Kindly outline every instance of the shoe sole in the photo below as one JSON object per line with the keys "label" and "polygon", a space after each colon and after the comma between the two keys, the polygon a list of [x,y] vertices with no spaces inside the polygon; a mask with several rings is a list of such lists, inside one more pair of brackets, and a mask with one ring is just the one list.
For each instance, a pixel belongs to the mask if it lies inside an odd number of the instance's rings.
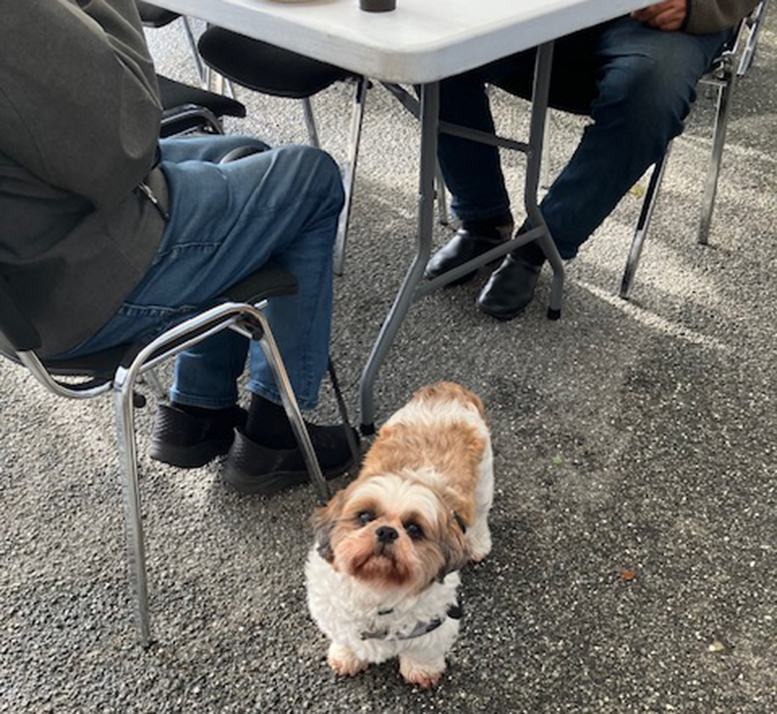
{"label": "shoe sole", "polygon": [[203,466],[219,456],[228,453],[232,443],[233,438],[203,442],[188,446],[177,446],[159,441],[152,440],[150,451],[150,458],[180,468],[195,468]]}
{"label": "shoe sole", "polygon": [[[307,470],[301,471],[281,471],[255,475],[236,468],[227,462],[221,474],[221,481],[231,490],[242,494],[269,495],[288,488],[310,483],[311,481]],[[355,461],[352,457],[347,463],[327,470],[322,470],[325,480],[335,478],[347,472],[354,465]]]}

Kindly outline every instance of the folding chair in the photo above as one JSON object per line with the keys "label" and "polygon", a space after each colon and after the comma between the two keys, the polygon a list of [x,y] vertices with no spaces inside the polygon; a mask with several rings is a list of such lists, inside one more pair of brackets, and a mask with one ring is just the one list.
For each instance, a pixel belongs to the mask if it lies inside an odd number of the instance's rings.
{"label": "folding chair", "polygon": [[[93,398],[113,392],[118,448],[122,476],[129,569],[140,643],[145,647],[149,645],[151,638],[144,542],[133,408],[144,406],[146,399],[135,389],[141,377],[180,352],[223,330],[230,329],[260,343],[271,369],[319,499],[322,503],[328,501],[329,493],[264,311],[269,297],[293,294],[297,288],[296,278],[278,265],[269,263],[228,290],[223,299],[147,342],[123,345],[95,354],[68,360],[41,359],[36,353],[42,343],[37,330],[11,298],[0,279],[0,354],[24,366],[43,387],[57,396],[81,400]],[[330,361],[330,375],[341,415],[349,433],[348,420],[332,366]]]}
{"label": "folding chair", "polygon": [[342,168],[345,193],[345,202],[340,218],[335,249],[334,272],[338,275],[343,274],[348,223],[351,211],[353,187],[367,91],[370,82],[366,78],[342,69],[218,27],[211,27],[202,34],[198,43],[199,52],[205,63],[220,75],[251,90],[268,95],[302,100],[304,117],[311,146],[320,146],[310,98],[314,95],[338,81],[351,82],[354,86],[349,146],[347,160]]}
{"label": "folding chair", "polygon": [[[715,60],[711,68],[700,81],[700,85],[717,92],[717,106],[712,143],[712,150],[705,181],[698,237],[698,244],[707,245],[721,167],[732,97],[739,79],[745,75],[751,66],[768,4],[768,0],[763,0],[750,15],[741,22],[731,40]],[[639,261],[671,148],[671,141],[663,157],[655,164],[646,191],[621,282],[619,297],[627,299]],[[744,50],[740,49],[745,35],[747,36]]]}

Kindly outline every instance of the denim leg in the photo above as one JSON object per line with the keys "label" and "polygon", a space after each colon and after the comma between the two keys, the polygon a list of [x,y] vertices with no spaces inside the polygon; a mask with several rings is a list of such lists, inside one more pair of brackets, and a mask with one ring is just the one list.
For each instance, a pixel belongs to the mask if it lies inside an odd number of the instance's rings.
{"label": "denim leg", "polygon": [[704,35],[657,31],[628,17],[603,26],[595,51],[601,63],[597,85],[598,93],[591,106],[592,124],[585,128],[581,142],[567,165],[556,179],[540,204],[541,209],[562,257],[569,259],[576,255],[580,246],[606,218],[629,189],[650,166],[662,156],[670,140],[679,135],[696,95],[696,85],[728,36],[727,32]]}
{"label": "denim leg", "polygon": [[[683,123],[694,100],[696,84],[711,63],[730,32],[701,35],[653,30],[630,18],[622,18],[557,41],[550,97],[563,107],[575,69],[572,63],[582,66],[581,77],[596,73],[596,92],[589,111],[594,123],[585,129],[580,145],[541,203],[542,211],[563,258],[575,257],[579,247],[605,219],[637,179],[661,156],[669,141],[682,131]],[[439,144],[440,165],[453,197],[452,206],[462,220],[485,220],[510,209],[496,148],[441,134]],[[485,88],[486,82],[516,87],[515,93],[528,97],[535,53],[527,51],[441,83],[441,119],[489,132],[494,129]]]}
{"label": "denim leg", "polygon": [[255,138],[238,135],[216,135],[212,136],[192,135],[181,137],[175,137],[160,140],[160,159],[166,163],[179,163],[185,161],[205,161],[217,163],[234,149],[250,146],[262,150],[266,150],[270,148],[267,144]]}
{"label": "denim leg", "polygon": [[[268,318],[300,406],[305,409],[315,406],[328,359],[332,304],[332,255],[338,217],[342,204],[342,186],[338,169],[329,156],[308,147],[288,147],[220,166],[230,187],[229,196],[225,196],[227,236],[217,247],[217,256],[232,251],[233,271],[225,288],[241,279],[272,257],[298,278],[298,294],[272,299],[268,307]],[[176,402],[201,406],[225,406],[226,392],[213,386],[214,377],[218,375],[234,389],[235,380],[242,371],[246,342],[241,336],[226,333],[219,339],[203,343],[180,355],[176,363],[176,376],[171,395]],[[280,403],[280,397],[259,343],[250,345],[250,369],[249,390]],[[213,215],[201,216],[199,210],[186,215],[190,233],[196,233],[198,225]],[[200,279],[208,282],[211,265],[209,260]],[[254,164],[269,164],[261,176]],[[184,175],[183,188],[189,188],[189,177]],[[228,403],[234,403],[236,394],[231,391]],[[180,178],[173,180],[174,170],[169,176],[174,187]],[[254,240],[246,242],[246,234],[254,234]],[[200,242],[197,250],[210,250]]]}
{"label": "denim leg", "polygon": [[[213,162],[234,147],[260,142],[238,137],[211,137],[204,139],[173,139],[162,142],[162,164],[170,188],[170,219],[152,267],[110,322],[78,351],[83,354],[130,340],[152,331],[159,332],[227,290],[273,257],[297,277],[299,288],[297,295],[270,300],[268,316],[301,408],[314,407],[328,358],[332,299],[332,252],[343,194],[339,171],[332,159],[319,150],[301,146],[271,150],[222,165]],[[171,398],[182,404],[218,408],[234,405],[237,395],[236,382],[244,367],[248,341],[235,333],[224,332],[178,355]],[[280,403],[271,373],[257,344],[250,352],[251,377],[249,388]]]}
{"label": "denim leg", "polygon": [[[497,148],[440,132],[438,142],[438,159],[445,182],[452,195],[451,208],[462,221],[482,221],[501,218],[511,211]],[[486,88],[486,82],[511,71],[520,56],[488,65],[484,68],[444,80],[440,84],[440,120],[449,122],[489,133],[494,133],[494,124]]]}

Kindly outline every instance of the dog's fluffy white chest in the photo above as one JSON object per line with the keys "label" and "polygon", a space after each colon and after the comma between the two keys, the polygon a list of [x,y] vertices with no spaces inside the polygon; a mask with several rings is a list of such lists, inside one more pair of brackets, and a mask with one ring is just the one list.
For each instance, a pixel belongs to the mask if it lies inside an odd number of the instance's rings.
{"label": "dog's fluffy white chest", "polygon": [[350,647],[359,659],[374,663],[381,662],[405,652],[411,651],[443,654],[451,647],[457,636],[459,627],[458,619],[449,616],[447,611],[456,606],[456,589],[460,581],[458,573],[449,573],[441,584],[436,582],[417,596],[392,601],[386,593],[378,594],[368,590],[352,579],[342,576],[312,548],[306,566],[307,594],[310,613],[318,626],[332,641]]}

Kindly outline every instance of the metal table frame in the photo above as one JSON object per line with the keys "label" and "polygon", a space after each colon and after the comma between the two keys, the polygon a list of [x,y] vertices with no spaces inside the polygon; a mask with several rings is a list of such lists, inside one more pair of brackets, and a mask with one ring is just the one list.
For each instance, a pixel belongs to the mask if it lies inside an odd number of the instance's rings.
{"label": "metal table frame", "polygon": [[[381,366],[411,305],[418,300],[458,278],[504,256],[513,249],[535,240],[543,250],[553,270],[548,319],[560,318],[563,290],[564,266],[538,205],[542,150],[554,45],[552,41],[539,46],[536,58],[528,142],[518,142],[439,120],[439,81],[421,85],[419,101],[399,85],[384,84],[420,121],[421,131],[418,225],[415,255],[363,369],[360,385],[360,427],[363,434],[368,435],[375,433],[374,384]],[[527,216],[535,228],[500,245],[433,280],[425,281],[422,274],[431,254],[434,218],[435,183],[438,137],[439,131],[522,152],[527,158],[524,192],[524,204]]]}

